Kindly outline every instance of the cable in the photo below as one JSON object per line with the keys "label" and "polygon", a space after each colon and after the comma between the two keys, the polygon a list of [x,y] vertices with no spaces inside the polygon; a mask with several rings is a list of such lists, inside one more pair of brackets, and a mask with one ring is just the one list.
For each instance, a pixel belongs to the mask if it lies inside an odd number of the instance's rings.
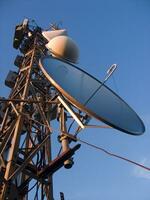
{"label": "cable", "polygon": [[36,183],[27,191],[28,193],[35,188],[35,187],[38,183],[38,181],[36,181]]}
{"label": "cable", "polygon": [[69,133],[75,121],[76,120],[73,120],[70,125],[67,132]]}
{"label": "cable", "polygon": [[118,155],[110,152],[106,150],[105,149],[95,145],[87,142],[75,137],[70,135],[71,134],[66,134],[65,132],[66,136],[70,137],[70,138],[80,142],[89,146],[98,150],[102,151],[106,154],[110,156],[115,157],[119,159],[123,160],[129,163],[131,163],[146,170],[150,171],[150,167],[148,167],[136,162],[124,157]]}
{"label": "cable", "polygon": [[38,200],[38,194],[39,188],[39,184],[35,185],[37,186],[36,191],[34,198],[34,200]]}

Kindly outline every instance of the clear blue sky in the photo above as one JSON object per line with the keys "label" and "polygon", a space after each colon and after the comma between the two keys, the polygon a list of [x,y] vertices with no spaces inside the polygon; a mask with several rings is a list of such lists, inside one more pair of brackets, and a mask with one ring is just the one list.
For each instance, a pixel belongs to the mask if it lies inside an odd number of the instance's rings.
{"label": "clear blue sky", "polygon": [[[116,130],[93,129],[85,130],[80,134],[80,138],[105,148],[113,152],[150,166],[150,109],[149,105],[150,99],[150,89],[149,91],[150,81],[150,0],[88,0],[84,1],[78,0],[74,1],[64,0],[59,1],[43,0],[12,0],[0,0],[0,75],[0,96],[7,96],[9,91],[4,85],[4,81],[9,70],[15,70],[13,63],[16,56],[17,52],[12,46],[13,37],[15,25],[21,22],[25,16],[36,20],[37,24],[43,28],[48,28],[50,23],[55,22],[62,22],[63,26],[68,30],[70,36],[78,43],[80,51],[80,57],[79,66],[93,75],[102,80],[109,65],[117,62],[118,68],[113,78],[110,79],[107,84],[133,107],[143,120],[146,127],[146,131],[144,135],[138,137],[127,135]],[[59,198],[59,192],[64,191],[67,200],[150,200],[150,172],[147,172],[125,162],[109,157],[102,153],[83,145],[75,156],[75,164],[71,170],[60,169],[54,176],[54,192],[55,200]],[[56,142],[53,142],[54,147]]]}

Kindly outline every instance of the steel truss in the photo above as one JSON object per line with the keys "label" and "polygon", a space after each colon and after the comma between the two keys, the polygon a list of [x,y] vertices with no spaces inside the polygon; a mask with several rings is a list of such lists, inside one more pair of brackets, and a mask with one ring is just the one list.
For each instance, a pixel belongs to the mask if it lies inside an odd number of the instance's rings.
{"label": "steel truss", "polygon": [[[53,191],[52,176],[58,169],[64,165],[67,169],[73,165],[72,156],[74,153],[80,146],[79,144],[72,148],[69,147],[70,139],[65,134],[67,131],[66,122],[69,117],[78,121],[82,126],[83,117],[81,113],[77,115],[64,97],[46,80],[39,67],[39,59],[46,54],[45,42],[41,34],[37,31],[32,40],[30,47],[23,57],[23,61],[18,71],[15,84],[8,98],[2,100],[5,104],[3,119],[0,128],[0,199],[5,200],[24,200],[31,199],[30,192],[33,188],[32,199],[46,199],[53,200]],[[51,140],[52,128],[50,122],[55,119],[59,121],[60,125],[60,133],[59,140],[62,145],[62,151],[53,161],[51,154]],[[68,112],[71,115],[68,117]]]}

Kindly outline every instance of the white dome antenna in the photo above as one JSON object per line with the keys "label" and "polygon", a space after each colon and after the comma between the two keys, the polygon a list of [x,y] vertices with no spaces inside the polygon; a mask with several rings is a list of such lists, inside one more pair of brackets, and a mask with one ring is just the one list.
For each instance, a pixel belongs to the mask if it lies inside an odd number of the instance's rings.
{"label": "white dome antenna", "polygon": [[73,63],[76,63],[78,60],[79,56],[79,52],[78,48],[76,44],[70,37],[66,36],[59,36],[55,37],[51,40],[50,41],[46,46],[55,58],[56,57],[61,58],[69,61]]}

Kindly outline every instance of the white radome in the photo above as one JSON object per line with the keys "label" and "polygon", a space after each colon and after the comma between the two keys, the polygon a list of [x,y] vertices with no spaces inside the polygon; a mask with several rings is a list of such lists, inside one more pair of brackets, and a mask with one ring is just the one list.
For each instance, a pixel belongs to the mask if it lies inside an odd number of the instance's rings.
{"label": "white radome", "polygon": [[76,44],[70,37],[66,36],[57,36],[50,40],[50,41],[46,46],[52,54],[54,56],[60,58],[65,59],[73,63],[76,63],[78,60],[79,56],[79,52],[78,48]]}

